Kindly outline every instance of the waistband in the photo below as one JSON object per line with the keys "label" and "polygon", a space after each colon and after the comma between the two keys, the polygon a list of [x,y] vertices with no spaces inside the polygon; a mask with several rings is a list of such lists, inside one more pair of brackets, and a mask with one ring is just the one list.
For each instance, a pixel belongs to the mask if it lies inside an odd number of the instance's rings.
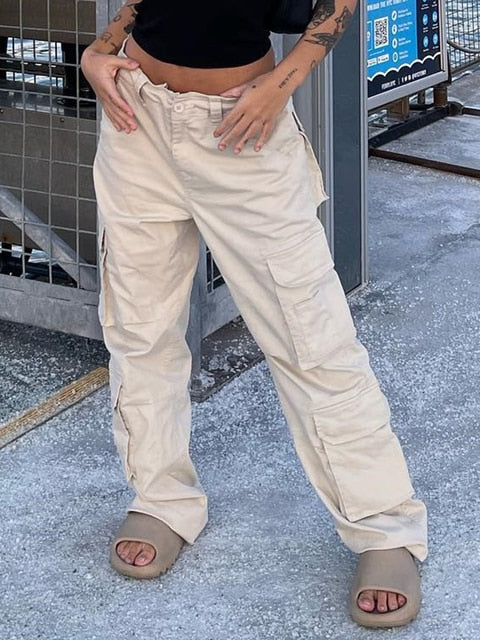
{"label": "waistband", "polygon": [[[165,101],[170,105],[186,103],[210,114],[221,118],[228,110],[232,109],[235,104],[239,99],[235,97],[226,97],[218,95],[201,93],[196,91],[180,92],[173,91],[169,88],[167,83],[154,84],[140,68],[128,72],[131,75],[137,94],[142,102],[144,101],[146,96],[157,101]],[[128,37],[124,41],[117,56],[126,58],[125,48]],[[287,111],[293,111],[293,102],[291,97],[285,108]]]}
{"label": "waistband", "polygon": [[[188,104],[198,109],[203,110],[214,116],[222,117],[225,112],[233,107],[239,98],[232,97],[225,97],[217,95],[207,94],[195,91],[181,92],[177,92],[170,89],[167,83],[154,84],[140,68],[138,68],[130,72],[138,96],[143,101],[147,96],[151,99],[163,102],[165,99],[169,105]],[[128,37],[123,42],[120,50],[117,56],[126,58],[125,47]]]}

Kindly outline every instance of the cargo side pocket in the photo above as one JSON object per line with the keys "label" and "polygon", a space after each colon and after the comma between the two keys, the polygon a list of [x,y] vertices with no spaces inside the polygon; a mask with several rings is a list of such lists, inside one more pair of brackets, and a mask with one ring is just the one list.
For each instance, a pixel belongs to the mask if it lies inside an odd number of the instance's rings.
{"label": "cargo side pocket", "polygon": [[323,232],[317,232],[300,243],[278,254],[267,256],[267,263],[275,285],[275,289],[295,350],[298,363],[301,369],[307,370],[321,364],[336,350],[354,340],[356,332],[342,286],[334,269],[327,241]]}
{"label": "cargo side pocket", "polygon": [[399,505],[414,494],[403,453],[397,438],[390,428],[390,411],[386,400],[376,382],[356,394],[334,404],[314,411],[313,417],[317,434],[323,444],[336,484],[343,514],[352,522],[387,510]]}
{"label": "cargo side pocket", "polygon": [[122,407],[122,396],[123,388],[120,383],[113,394],[112,403],[113,401],[113,434],[115,443],[123,465],[127,481],[130,482],[135,478],[135,472],[133,448],[134,444],[132,438],[131,430],[126,419],[125,411]]}
{"label": "cargo side pocket", "polygon": [[299,118],[294,109],[291,111],[298,130],[304,141],[308,167],[311,178],[314,197],[316,206],[318,206],[329,198],[325,191],[322,171],[317,159],[311,143]]}

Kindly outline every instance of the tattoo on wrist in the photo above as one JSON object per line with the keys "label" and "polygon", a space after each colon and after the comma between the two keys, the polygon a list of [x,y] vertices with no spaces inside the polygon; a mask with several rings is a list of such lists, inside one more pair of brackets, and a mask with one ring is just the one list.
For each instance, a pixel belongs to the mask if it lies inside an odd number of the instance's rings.
{"label": "tattoo on wrist", "polygon": [[291,70],[278,86],[279,88],[283,88],[288,84],[290,80],[293,76],[298,70],[297,68]]}

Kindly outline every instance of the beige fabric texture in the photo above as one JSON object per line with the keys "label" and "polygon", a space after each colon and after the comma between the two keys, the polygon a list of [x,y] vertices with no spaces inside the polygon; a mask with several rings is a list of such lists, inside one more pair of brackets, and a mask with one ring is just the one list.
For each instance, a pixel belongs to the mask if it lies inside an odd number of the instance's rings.
{"label": "beige fabric texture", "polygon": [[406,547],[421,561],[427,556],[426,509],[414,496],[400,444],[391,429],[389,407],[372,370],[366,349],[360,344],[317,212],[318,205],[326,198],[319,168],[310,145],[290,105],[280,114],[274,133],[259,153],[249,144],[238,157],[230,148],[221,153],[212,132],[236,100],[192,92],[176,94],[164,85],[153,85],[141,70],[119,71],[118,89],[135,111],[139,129],[129,135],[117,131],[106,117],[102,119],[100,140],[93,171],[99,208],[99,240],[101,283],[99,315],[109,353],[114,436],[128,480],[137,494],[129,509],[158,517],[191,544],[207,522],[207,500],[189,455],[191,410],[188,386],[192,360],[185,339],[189,310],[189,298],[198,259],[199,233],[203,236],[250,331],[265,354],[300,459],[311,482],[332,515],[339,535],[352,551]]}

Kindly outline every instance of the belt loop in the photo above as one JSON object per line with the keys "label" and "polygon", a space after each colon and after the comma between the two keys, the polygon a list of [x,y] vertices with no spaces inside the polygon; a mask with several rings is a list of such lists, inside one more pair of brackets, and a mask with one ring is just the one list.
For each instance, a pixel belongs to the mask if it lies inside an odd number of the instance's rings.
{"label": "belt loop", "polygon": [[135,89],[141,103],[144,105],[146,104],[142,94],[142,90],[144,86],[148,81],[146,77],[145,77],[143,73],[139,73],[135,79]]}
{"label": "belt loop", "polygon": [[220,122],[223,118],[222,101],[220,97],[213,96],[209,96],[209,113],[211,120]]}

